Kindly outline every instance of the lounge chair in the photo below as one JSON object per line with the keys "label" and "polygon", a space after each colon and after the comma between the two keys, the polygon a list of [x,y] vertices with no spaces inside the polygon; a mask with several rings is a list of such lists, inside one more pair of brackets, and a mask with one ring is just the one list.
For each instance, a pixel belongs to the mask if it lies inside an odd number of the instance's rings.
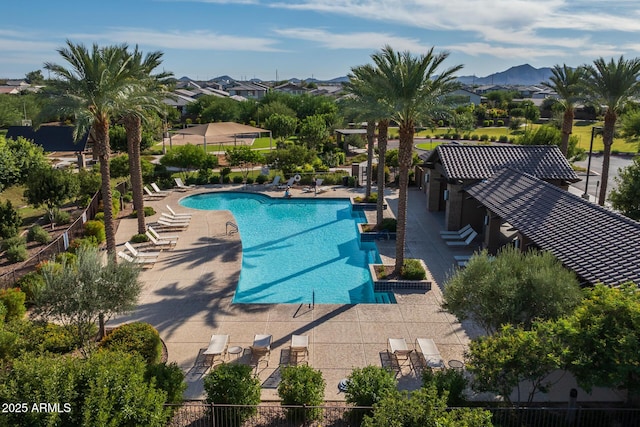
{"label": "lounge chair", "polygon": [[118,251],[118,256],[128,262],[129,262],[142,265],[143,267],[148,268],[152,267],[155,263],[156,259],[154,258],[141,258],[133,257],[126,253],[122,251]]}
{"label": "lounge chair", "polygon": [[388,344],[387,351],[389,355],[390,360],[395,360],[399,368],[401,367],[400,360],[408,360],[410,363],[410,355],[413,350],[408,348],[405,338],[388,338]]}
{"label": "lounge chair", "polygon": [[420,353],[421,357],[421,361],[424,363],[425,367],[436,368],[444,368],[444,362],[436,345],[433,339],[425,338],[417,338],[415,344],[416,350]]}
{"label": "lounge chair", "polygon": [[160,233],[154,229],[150,224],[147,228],[149,232],[154,235],[155,238],[159,240],[174,240],[178,241],[179,237],[178,235],[167,235],[163,233]]}
{"label": "lounge chair", "polygon": [[450,246],[465,246],[463,247],[469,246],[474,239],[478,236],[477,232],[473,231],[472,233],[468,235],[466,239],[464,240],[446,241],[445,243]]}
{"label": "lounge chair", "polygon": [[153,191],[157,194],[169,195],[170,193],[169,191],[165,191],[160,189],[156,183],[155,182],[150,184]]}
{"label": "lounge chair", "polygon": [[195,186],[193,185],[185,185],[182,180],[182,179],[177,177],[173,179],[176,184],[176,186],[175,188],[179,191],[187,191],[195,188]]}
{"label": "lounge chair", "polygon": [[474,232],[473,228],[469,227],[468,229],[459,234],[443,235],[441,235],[441,238],[445,240],[465,240],[468,236]]}
{"label": "lounge chair", "polygon": [[[308,335],[291,335],[290,352],[290,360],[295,360],[294,364],[297,365],[299,360],[303,361],[308,355]],[[301,357],[301,359],[298,358]]]}
{"label": "lounge chair", "polygon": [[145,233],[154,246],[171,248],[177,244],[177,240],[165,239],[159,239],[155,236],[149,231],[145,231],[147,232]]}
{"label": "lounge chair", "polygon": [[147,186],[144,186],[143,189],[145,193],[144,197],[150,200],[159,200],[167,196],[165,195],[167,194],[160,194],[152,192]]}
{"label": "lounge chair", "polygon": [[293,185],[295,181],[295,176],[294,176],[290,178],[289,179],[285,184],[281,184],[276,187],[279,189],[285,189],[289,187],[293,186]]}
{"label": "lounge chair", "polygon": [[155,252],[139,251],[134,247],[133,247],[129,241],[124,244],[126,249],[127,250],[136,258],[156,258],[162,253],[160,252]]}
{"label": "lounge chair", "polygon": [[167,220],[162,217],[157,220],[157,224],[163,227],[163,229],[180,230],[180,231],[185,230],[188,228],[189,223],[187,222],[174,222]]}
{"label": "lounge chair", "polygon": [[322,186],[324,187],[318,187],[316,190],[316,194],[318,194],[326,192],[330,190],[330,187],[326,186]]}
{"label": "lounge chair", "polygon": [[168,205],[166,205],[167,209],[168,209],[172,216],[177,217],[191,218],[193,214],[189,213],[177,213]]}
{"label": "lounge chair", "polygon": [[268,183],[265,185],[267,189],[268,188],[278,187],[279,183],[280,183],[281,177],[280,175],[277,175],[271,183]]}
{"label": "lounge chair", "polygon": [[205,361],[208,361],[210,366],[213,366],[216,356],[222,357],[223,362],[227,355],[227,351],[229,340],[229,335],[218,335],[214,334],[211,338],[209,344],[207,348],[203,353],[205,356]]}
{"label": "lounge chair", "polygon": [[172,215],[168,213],[162,212],[161,214],[161,218],[167,221],[175,223],[184,223],[188,224],[192,218],[188,217],[177,217]]}
{"label": "lounge chair", "polygon": [[469,224],[459,230],[455,231],[440,231],[440,233],[442,236],[447,235],[460,235],[466,231],[470,229],[471,229],[471,225]]}
{"label": "lounge chair", "polygon": [[257,364],[263,357],[267,357],[266,363],[268,367],[271,345],[272,335],[257,334],[254,338],[253,344],[249,347],[252,355],[252,359],[255,358]]}

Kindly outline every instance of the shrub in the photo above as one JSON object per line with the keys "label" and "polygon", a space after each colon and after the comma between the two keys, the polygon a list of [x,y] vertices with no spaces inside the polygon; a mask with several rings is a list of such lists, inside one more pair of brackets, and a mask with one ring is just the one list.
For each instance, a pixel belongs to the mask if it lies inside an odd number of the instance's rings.
{"label": "shrub", "polygon": [[246,185],[247,184],[249,185],[254,183],[254,179],[251,177],[247,177],[246,181]]}
{"label": "shrub", "polygon": [[[278,387],[278,394],[280,397],[283,405],[303,405],[316,407],[322,405],[324,396],[325,384],[321,371],[312,368],[306,365],[301,365],[297,366],[288,366],[281,368],[281,381]],[[322,408],[287,408],[287,418],[295,420],[317,420],[321,418],[322,414]]]}
{"label": "shrub", "polygon": [[62,225],[69,224],[71,221],[71,217],[69,213],[58,208],[54,208],[53,213],[53,220],[56,225]]}
{"label": "shrub", "polygon": [[88,220],[84,225],[84,235],[87,236],[95,237],[98,244],[104,242],[106,239],[105,225],[101,221],[93,220]]}
{"label": "shrub", "polygon": [[148,323],[140,322],[134,322],[119,326],[104,337],[100,345],[106,349],[128,353],[138,353],[148,364],[159,363],[162,353],[162,343],[159,335],[156,329]]}
{"label": "shrub", "polygon": [[209,181],[210,184],[220,184],[221,182],[221,176],[216,174],[216,175],[211,176],[210,180]]}
{"label": "shrub", "polygon": [[61,354],[67,353],[75,349],[76,340],[71,327],[59,325],[42,321],[23,320],[19,322],[15,322],[7,326],[10,331],[16,333],[22,339],[17,344],[22,350],[41,354],[47,352]]}
{"label": "shrub", "polygon": [[94,217],[94,220],[103,222],[104,224],[104,219],[105,215],[103,211],[99,212],[97,212]]}
{"label": "shrub", "polygon": [[235,184],[241,184],[243,181],[243,177],[238,175],[237,175],[233,177],[232,182]]}
{"label": "shrub", "polygon": [[235,411],[226,411],[214,414],[221,418],[226,415],[225,419],[218,419],[215,425],[240,425],[247,419],[257,412],[255,405],[260,404],[260,396],[261,390],[260,381],[252,375],[252,368],[247,365],[225,363],[220,365],[204,377],[204,388],[207,395],[207,402],[212,403],[242,405],[253,405],[251,406],[240,407]]}
{"label": "shrub", "polygon": [[257,176],[255,182],[258,184],[263,184],[267,181],[268,177],[266,175],[262,174],[261,174]]}
{"label": "shrub", "polygon": [[504,121],[502,120],[497,120],[497,126],[501,127],[504,126]]}
{"label": "shrub", "polygon": [[486,127],[490,126],[490,125],[489,122],[490,124],[489,120],[483,120],[483,126]]}
{"label": "shrub", "polygon": [[407,280],[424,280],[426,277],[426,273],[419,260],[417,259],[405,259],[403,266],[401,269],[401,277]]}
{"label": "shrub", "polygon": [[424,370],[422,374],[422,387],[428,387],[434,384],[439,396],[444,396],[444,392],[448,392],[447,403],[447,407],[459,407],[466,406],[467,401],[464,396],[464,391],[467,385],[467,381],[462,371],[453,369],[434,371],[430,368]]}
{"label": "shrub", "polygon": [[231,179],[229,175],[223,175],[222,178],[222,183],[225,184],[229,184],[231,181]]}
{"label": "shrub", "polygon": [[27,241],[35,241],[42,244],[46,244],[51,241],[51,237],[47,231],[43,229],[40,225],[36,224],[29,229],[27,236]]}
{"label": "shrub", "polygon": [[0,203],[0,238],[8,238],[16,236],[18,233],[19,228],[22,223],[22,220],[17,210],[13,208],[12,203],[8,200],[4,203]]}
{"label": "shrub", "polygon": [[0,291],[0,301],[6,308],[5,321],[10,322],[10,321],[22,319],[26,313],[25,300],[26,295],[18,288],[8,288]]}
{"label": "shrub", "polygon": [[471,136],[471,140],[477,141],[479,139],[479,135],[475,134],[472,134]]}
{"label": "shrub", "polygon": [[221,175],[224,177],[228,176],[231,172],[232,171],[231,168],[227,167],[225,167],[221,169]]}
{"label": "shrub", "polygon": [[133,200],[133,196],[132,192],[128,192],[122,196],[122,200],[127,203],[131,203]]}
{"label": "shrub", "polygon": [[346,401],[357,406],[372,406],[380,401],[384,397],[397,393],[397,382],[392,372],[384,368],[371,365],[364,368],[355,368],[349,376],[345,393]]}
{"label": "shrub", "polygon": [[501,135],[498,140],[499,142],[503,143],[507,143],[508,141],[508,137],[505,135]]}
{"label": "shrub", "polygon": [[36,271],[25,274],[17,283],[20,288],[25,294],[25,302],[28,304],[33,304],[39,296],[45,286],[44,277]]}
{"label": "shrub", "polygon": [[480,136],[480,140],[483,141],[488,141],[489,137],[487,134],[484,134]]}
{"label": "shrub", "polygon": [[0,361],[5,361],[10,359],[16,355],[19,351],[19,335],[13,332],[6,330],[0,330]]}
{"label": "shrub", "polygon": [[67,252],[62,252],[58,254],[57,254],[55,258],[56,263],[58,263],[62,265],[64,263],[67,265],[74,265],[77,261],[77,256],[75,253]]}
{"label": "shrub", "polygon": [[6,257],[10,263],[14,263],[26,261],[28,258],[28,253],[25,243],[21,244],[16,244],[11,246],[7,248],[6,253],[5,252]]}
{"label": "shrub", "polygon": [[0,329],[4,324],[5,318],[7,311],[7,309],[1,301],[0,304]]}
{"label": "shrub", "polygon": [[133,243],[144,243],[149,241],[149,239],[147,235],[145,234],[135,234],[135,235],[131,237],[130,241]]}
{"label": "shrub", "polygon": [[348,187],[355,187],[356,185],[356,178],[352,176],[349,176],[348,179]]}
{"label": "shrub", "polygon": [[93,236],[89,236],[82,238],[76,238],[71,242],[68,251],[75,254],[79,247],[97,247],[98,245],[97,239]]}
{"label": "shrub", "polygon": [[[156,212],[153,207],[149,206],[145,206],[143,209],[145,218],[146,217],[151,216],[156,214]],[[134,210],[129,216],[132,218],[136,218],[137,216],[137,211]]]}
{"label": "shrub", "polygon": [[112,207],[113,217],[116,218],[120,211],[121,203],[120,204],[121,193],[117,190],[113,189],[112,192]]}
{"label": "shrub", "polygon": [[378,225],[380,230],[385,230],[391,232],[396,232],[397,228],[397,220],[394,218],[383,218],[382,222]]}
{"label": "shrub", "polygon": [[10,247],[18,245],[24,245],[26,244],[26,240],[21,236],[16,236],[12,237],[3,239],[0,243],[0,249],[3,250],[8,250]]}
{"label": "shrub", "polygon": [[181,368],[174,362],[173,362],[168,365],[165,363],[151,364],[147,366],[145,373],[145,379],[150,382],[152,378],[155,379],[156,387],[166,392],[167,396],[166,403],[171,404],[180,404],[183,400],[183,394],[186,389],[187,385],[184,381],[185,376]]}
{"label": "shrub", "polygon": [[492,142],[495,142],[497,138],[495,137],[497,136],[492,135],[490,138],[491,143]]}

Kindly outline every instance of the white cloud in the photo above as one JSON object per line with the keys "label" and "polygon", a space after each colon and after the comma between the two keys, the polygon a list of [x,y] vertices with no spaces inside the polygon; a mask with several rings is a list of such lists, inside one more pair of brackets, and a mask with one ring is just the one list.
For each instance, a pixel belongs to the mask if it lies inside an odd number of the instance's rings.
{"label": "white cloud", "polygon": [[255,37],[249,37],[221,34],[206,30],[182,31],[164,31],[136,28],[113,28],[103,32],[92,34],[75,34],[69,37],[83,39],[103,40],[113,43],[124,43],[144,45],[167,49],[198,50],[241,51],[268,52],[276,52],[281,50],[275,47],[277,41],[272,39]]}
{"label": "white cloud", "polygon": [[528,60],[547,57],[554,57],[567,55],[567,52],[562,50],[554,50],[531,47],[532,48],[516,47],[509,47],[497,46],[486,43],[462,43],[444,46],[447,51],[463,53],[475,57],[490,56],[502,59],[505,58],[518,58],[522,60]]}
{"label": "white cloud", "polygon": [[288,29],[278,29],[274,31],[278,35],[291,38],[316,42],[326,48],[331,49],[368,49],[375,50],[387,44],[400,51],[404,50],[417,51],[425,50],[427,47],[416,39],[410,38],[399,37],[386,33],[363,32],[347,33],[341,34],[321,29],[305,28],[290,28]]}

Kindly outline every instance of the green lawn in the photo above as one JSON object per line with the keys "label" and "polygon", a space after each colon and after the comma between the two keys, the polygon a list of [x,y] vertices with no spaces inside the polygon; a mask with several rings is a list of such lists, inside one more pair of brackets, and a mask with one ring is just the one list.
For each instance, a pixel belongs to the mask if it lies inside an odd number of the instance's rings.
{"label": "green lawn", "polygon": [[4,202],[8,200],[12,203],[13,207],[16,208],[23,220],[23,225],[27,226],[35,222],[39,218],[46,214],[46,210],[43,208],[34,208],[24,199],[23,195],[25,188],[24,186],[11,186],[0,193],[0,201]]}

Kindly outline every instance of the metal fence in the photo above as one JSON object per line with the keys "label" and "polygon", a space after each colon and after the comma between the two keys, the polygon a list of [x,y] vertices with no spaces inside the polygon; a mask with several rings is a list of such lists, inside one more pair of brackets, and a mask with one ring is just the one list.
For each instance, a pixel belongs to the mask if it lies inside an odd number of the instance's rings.
{"label": "metal fence", "polygon": [[[5,289],[13,286],[25,275],[35,270],[37,265],[44,261],[50,260],[60,253],[65,251],[71,241],[76,238],[82,237],[84,232],[84,223],[88,220],[93,219],[98,212],[101,201],[101,193],[99,190],[92,198],[88,206],[82,213],[64,232],[36,254],[10,271],[0,275],[0,289]],[[114,188],[122,194],[126,193],[126,182],[122,182]]]}
{"label": "metal fence", "polygon": [[[192,402],[181,405],[167,405],[175,412],[168,427],[277,427],[310,426],[353,427],[360,426],[364,416],[373,410],[369,407],[329,406],[318,407],[288,406],[274,404],[253,406],[207,404],[202,402]],[[490,407],[474,409],[482,409],[492,413],[492,422],[495,427],[640,427],[640,409],[608,408],[583,408],[577,407],[573,409],[544,407],[534,408]]]}

